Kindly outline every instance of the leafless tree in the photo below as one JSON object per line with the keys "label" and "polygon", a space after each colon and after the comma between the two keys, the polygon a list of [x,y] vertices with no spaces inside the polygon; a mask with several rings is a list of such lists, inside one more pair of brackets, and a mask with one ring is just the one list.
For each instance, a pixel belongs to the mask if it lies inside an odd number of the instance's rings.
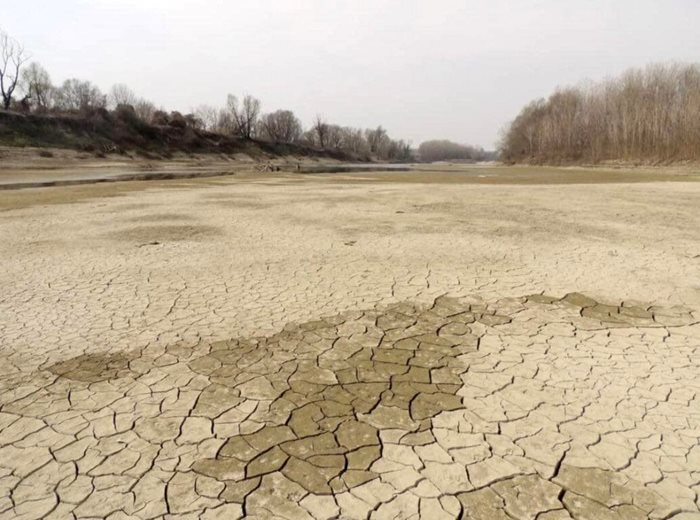
{"label": "leafless tree", "polygon": [[89,82],[76,79],[70,79],[65,81],[56,92],[56,105],[59,110],[69,112],[86,112],[98,108],[104,108],[106,105],[106,96],[102,94],[98,87]]}
{"label": "leafless tree", "polygon": [[115,108],[121,105],[126,105],[135,106],[138,100],[136,94],[125,84],[119,83],[112,86],[109,92],[107,100],[110,107]]}
{"label": "leafless tree", "polygon": [[14,92],[20,79],[20,74],[23,64],[30,59],[23,46],[2,30],[0,30],[0,92],[2,96],[3,108],[7,110],[11,105]]}
{"label": "leafless tree", "polygon": [[700,65],[685,65],[671,64],[650,66],[644,69],[632,69],[617,78],[600,83],[571,88],[559,89],[546,100],[539,100],[527,105],[505,131],[501,143],[501,156],[508,161],[550,162],[595,162],[605,160],[653,161],[662,160],[700,160]]}
{"label": "leafless tree", "polygon": [[195,108],[193,112],[196,117],[200,120],[202,125],[205,130],[212,131],[216,129],[218,121],[219,115],[218,110],[212,106],[203,104]]}
{"label": "leafless tree", "polygon": [[314,120],[312,128],[312,133],[314,137],[314,141],[320,148],[324,148],[327,146],[328,128],[328,124],[324,118],[320,115],[317,115]]}
{"label": "leafless tree", "polygon": [[144,122],[151,123],[153,119],[156,109],[155,105],[151,102],[145,99],[141,98],[136,100],[133,106],[137,117]]}
{"label": "leafless tree", "polygon": [[346,127],[341,128],[343,149],[354,154],[364,156],[368,156],[370,152],[368,143],[365,138],[365,135],[362,129]]}
{"label": "leafless tree", "polygon": [[402,140],[392,140],[383,127],[365,130],[331,124],[320,116],[316,116],[311,128],[302,134],[301,140],[312,146],[341,151],[361,159],[375,158],[385,160],[397,160],[406,161],[412,159],[412,153],[410,144]]}
{"label": "leafless tree", "polygon": [[418,151],[421,161],[427,162],[457,160],[470,161],[484,160],[485,153],[482,148],[455,143],[448,140],[432,140],[424,142],[418,147]]}
{"label": "leafless tree", "polygon": [[53,86],[48,72],[37,62],[32,62],[22,70],[20,82],[20,85],[25,95],[29,97],[32,106],[38,110],[45,111],[51,108],[53,93]]}
{"label": "leafless tree", "polygon": [[276,110],[278,111],[263,115],[260,119],[259,125],[261,138],[274,142],[285,143],[292,143],[300,140],[302,133],[302,124],[292,111],[286,110]]}
{"label": "leafless tree", "polygon": [[394,145],[393,150],[394,155],[393,159],[405,162],[412,161],[414,158],[414,156],[410,141],[399,140],[397,141],[391,141]]}
{"label": "leafless tree", "polygon": [[261,105],[259,100],[249,95],[245,95],[240,104],[237,96],[229,95],[227,101],[227,105],[232,117],[236,134],[246,139],[252,139],[255,133]]}
{"label": "leafless tree", "polygon": [[327,126],[326,147],[330,149],[342,150],[346,148],[345,138],[346,134],[342,126],[330,124]]}
{"label": "leafless tree", "polygon": [[215,131],[222,134],[236,134],[237,128],[234,122],[233,117],[231,113],[228,109],[223,108],[219,110],[217,120]]}
{"label": "leafless tree", "polygon": [[370,152],[379,157],[383,156],[389,143],[389,139],[386,130],[381,126],[379,126],[375,129],[366,131],[366,138],[370,148]]}

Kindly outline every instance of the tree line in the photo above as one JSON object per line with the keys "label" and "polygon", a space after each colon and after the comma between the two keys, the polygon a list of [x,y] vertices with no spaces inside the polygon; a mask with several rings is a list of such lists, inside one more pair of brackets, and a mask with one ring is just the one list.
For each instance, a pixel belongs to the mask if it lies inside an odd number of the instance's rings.
{"label": "tree line", "polygon": [[87,116],[101,110],[111,110],[126,114],[148,124],[190,127],[197,130],[271,142],[300,144],[321,149],[345,152],[361,159],[376,159],[396,161],[407,161],[412,159],[411,145],[408,141],[392,139],[381,125],[372,129],[353,128],[330,123],[322,116],[317,116],[309,127],[305,127],[297,116],[290,110],[278,110],[263,114],[260,100],[250,95],[240,96],[228,95],[225,105],[219,108],[202,104],[187,114],[156,107],[155,103],[137,96],[126,84],[116,84],[106,93],[89,81],[72,78],[55,85],[46,69],[37,62],[29,62],[29,56],[24,47],[0,29],[0,89],[3,109],[28,113]]}
{"label": "tree line", "polygon": [[549,98],[536,100],[526,106],[504,132],[500,146],[501,159],[512,162],[597,162],[607,160],[646,161],[675,161],[700,159],[700,64],[659,64],[640,69],[631,69],[616,78],[584,86],[557,89]]}
{"label": "tree line", "polygon": [[489,160],[493,158],[493,154],[487,152],[482,148],[469,145],[460,144],[447,140],[430,140],[422,143],[418,148],[418,156],[422,162],[449,161],[478,161]]}

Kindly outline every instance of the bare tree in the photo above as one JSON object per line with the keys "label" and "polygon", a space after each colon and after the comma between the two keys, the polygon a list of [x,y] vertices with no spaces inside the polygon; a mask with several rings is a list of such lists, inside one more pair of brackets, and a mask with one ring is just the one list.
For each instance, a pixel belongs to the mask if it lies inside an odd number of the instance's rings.
{"label": "bare tree", "polygon": [[330,149],[343,150],[345,147],[345,141],[344,143],[345,133],[342,127],[337,125],[329,124],[326,128],[326,147]]}
{"label": "bare tree", "polygon": [[314,120],[312,129],[315,143],[321,148],[325,148],[327,146],[328,128],[328,124],[324,118],[320,115],[317,115]]}
{"label": "bare tree", "polygon": [[365,137],[363,130],[358,128],[343,127],[341,128],[343,148],[345,151],[362,156],[369,156],[370,153],[369,146]]}
{"label": "bare tree", "polygon": [[246,139],[252,139],[255,133],[261,105],[259,100],[249,95],[245,95],[240,104],[237,96],[229,95],[227,101],[227,106],[232,116],[236,134]]}
{"label": "bare tree", "polygon": [[227,134],[234,134],[237,130],[231,113],[228,109],[222,108],[218,111],[218,115],[215,130],[220,133]]}
{"label": "bare tree", "polygon": [[275,112],[263,115],[260,119],[259,128],[260,126],[260,137],[270,141],[284,143],[292,143],[300,140],[302,133],[302,125],[299,119],[290,110],[277,110]]}
{"label": "bare tree", "polygon": [[23,69],[21,74],[20,85],[25,95],[29,97],[32,106],[39,110],[44,111],[50,109],[53,95],[53,86],[48,72],[37,62],[33,62]]}
{"label": "bare tree", "polygon": [[138,118],[144,122],[151,123],[156,110],[155,104],[145,99],[141,98],[134,103],[134,110]]}
{"label": "bare tree", "polygon": [[700,158],[700,65],[670,65],[652,65],[644,69],[632,69],[617,78],[600,83],[572,88],[557,89],[547,100],[538,100],[527,105],[505,131],[500,145],[501,155],[507,161],[519,162],[523,161],[556,163],[565,162],[595,162],[603,160],[657,161],[662,160],[696,160]]}
{"label": "bare tree", "polygon": [[301,135],[301,140],[313,146],[341,151],[353,156],[364,159],[369,159],[373,156],[380,159],[391,160],[409,160],[413,157],[410,144],[402,140],[392,140],[383,127],[365,130],[330,124],[321,116],[317,115],[311,128]]}
{"label": "bare tree", "polygon": [[418,148],[418,152],[420,156],[420,160],[427,162],[456,160],[469,161],[476,161],[484,159],[485,153],[483,149],[469,145],[464,145],[452,142],[448,140],[432,140],[421,143]]}
{"label": "bare tree", "polygon": [[23,46],[3,31],[0,30],[0,92],[2,96],[3,106],[6,110],[10,108],[12,101],[14,92],[20,79],[20,72],[23,65],[29,59],[29,55],[25,51]]}
{"label": "bare tree", "polygon": [[219,116],[219,111],[215,108],[209,105],[203,105],[205,104],[197,106],[193,111],[194,114],[201,123],[204,129],[210,131],[214,131],[217,127]]}
{"label": "bare tree", "polygon": [[138,97],[126,84],[120,83],[112,86],[107,97],[108,103],[111,108],[115,108],[121,105],[126,105],[135,106],[138,100]]}
{"label": "bare tree", "polygon": [[106,105],[106,98],[97,87],[88,81],[83,81],[76,79],[70,79],[65,81],[56,92],[56,104],[59,110],[70,112],[86,112],[98,108],[104,108]]}
{"label": "bare tree", "polygon": [[395,156],[391,158],[401,161],[405,161],[405,162],[414,160],[414,154],[411,145],[410,141],[399,140],[393,142],[395,145],[394,149],[395,151]]}
{"label": "bare tree", "polygon": [[386,151],[386,148],[389,144],[389,139],[386,130],[380,125],[375,130],[366,130],[366,138],[370,147],[370,152],[381,158]]}

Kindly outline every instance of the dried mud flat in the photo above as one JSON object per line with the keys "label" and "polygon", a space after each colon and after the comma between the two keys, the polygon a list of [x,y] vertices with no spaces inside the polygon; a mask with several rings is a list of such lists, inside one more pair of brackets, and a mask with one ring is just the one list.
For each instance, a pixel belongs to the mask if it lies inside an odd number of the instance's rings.
{"label": "dried mud flat", "polygon": [[0,200],[1,261],[0,288],[0,518],[247,518],[687,519],[700,517],[700,245],[699,184],[691,182],[585,185],[517,185],[429,184],[392,172],[391,178],[315,176],[114,185],[21,192]]}

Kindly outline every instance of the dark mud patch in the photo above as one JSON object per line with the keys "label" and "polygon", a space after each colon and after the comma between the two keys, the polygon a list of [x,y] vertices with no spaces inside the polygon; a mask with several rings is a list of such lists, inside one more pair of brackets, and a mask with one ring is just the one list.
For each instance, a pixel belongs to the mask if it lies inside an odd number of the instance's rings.
{"label": "dark mud patch", "polygon": [[[266,411],[255,418],[259,428],[230,437],[214,458],[197,461],[192,468],[199,473],[227,482],[222,496],[226,501],[244,503],[245,497],[258,487],[263,476],[277,472],[316,495],[331,495],[344,492],[379,477],[372,467],[384,454],[383,431],[404,432],[394,442],[408,446],[434,444],[433,419],[440,413],[464,408],[459,392],[469,375],[468,356],[477,352],[482,338],[490,328],[510,324],[516,314],[532,306],[570,314],[579,327],[591,329],[640,326],[653,327],[692,321],[690,314],[665,315],[663,321],[648,308],[604,305],[576,292],[560,298],[538,295],[507,299],[492,305],[467,303],[441,296],[430,307],[404,303],[376,310],[350,312],[301,324],[290,324],[279,333],[268,337],[234,339],[213,344],[209,353],[187,362],[191,371],[208,378],[211,383],[200,395],[192,416],[216,417],[235,409],[257,401]],[[559,499],[563,487],[542,479],[553,491],[552,499],[563,509]],[[493,497],[463,496],[464,503]],[[579,504],[571,493],[572,508],[589,506]],[[531,483],[535,488],[542,487],[540,481]]]}
{"label": "dark mud patch", "polygon": [[189,363],[190,370],[209,377],[211,384],[200,396],[193,414],[212,416],[248,399],[271,401],[264,426],[253,433],[231,437],[224,445],[216,458],[198,461],[194,467],[197,472],[217,478],[227,475],[227,488],[224,495],[235,501],[256,487],[261,476],[277,471],[314,494],[335,494],[379,477],[370,468],[382,455],[380,432],[385,429],[399,428],[406,431],[403,442],[413,445],[435,442],[431,429],[431,419],[441,412],[460,409],[463,401],[456,394],[463,384],[461,377],[468,367],[458,359],[459,355],[476,351],[480,335],[470,328],[475,323],[494,325],[509,323],[511,319],[483,306],[464,305],[443,296],[431,308],[402,303],[380,311],[361,311],[290,326],[272,337],[228,341],[213,345],[212,352]]}
{"label": "dark mud patch", "polygon": [[132,375],[129,365],[137,356],[123,352],[112,354],[86,354],[65,361],[59,362],[47,368],[47,370],[57,376],[76,381],[92,383],[116,379]]}
{"label": "dark mud patch", "polygon": [[160,242],[200,241],[219,236],[223,234],[221,229],[215,226],[203,225],[142,225],[111,232],[104,235],[107,238],[118,241],[143,243]]}
{"label": "dark mud patch", "polygon": [[268,198],[264,198],[259,196],[227,192],[229,193],[210,193],[202,194],[200,198],[203,203],[207,206],[213,204],[220,207],[227,208],[256,209],[265,208],[275,204],[274,200]]}
{"label": "dark mud patch", "polygon": [[152,214],[134,217],[127,219],[127,221],[132,222],[163,222],[186,221],[190,221],[195,220],[190,216],[185,214],[177,213],[159,213],[157,214]]}
{"label": "dark mud patch", "polygon": [[154,204],[140,203],[135,202],[133,203],[129,203],[119,204],[114,207],[111,207],[110,210],[125,211],[130,211],[152,209]]}

